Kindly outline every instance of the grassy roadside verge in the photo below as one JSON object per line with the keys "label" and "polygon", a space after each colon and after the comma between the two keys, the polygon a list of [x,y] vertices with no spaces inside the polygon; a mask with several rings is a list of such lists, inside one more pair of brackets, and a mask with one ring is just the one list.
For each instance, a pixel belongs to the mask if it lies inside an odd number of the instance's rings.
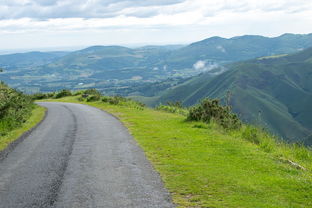
{"label": "grassy roadside verge", "polygon": [[4,150],[8,145],[20,137],[21,135],[29,130],[35,126],[44,118],[45,112],[45,108],[44,108],[40,106],[36,105],[32,111],[32,115],[30,117],[26,122],[22,124],[22,126],[9,132],[4,136],[0,136],[0,151]]}
{"label": "grassy roadside verge", "polygon": [[[120,118],[122,122],[126,125],[139,144],[144,150],[147,156],[163,179],[166,187],[172,195],[174,202],[180,207],[222,207],[226,208],[249,207],[263,207],[267,208],[286,207],[312,207],[312,153],[302,147],[272,144],[268,140],[268,147],[263,147],[240,137],[242,132],[225,132],[214,124],[206,124],[199,122],[185,122],[185,116],[164,112],[146,108],[142,109],[119,105],[112,105],[101,102],[80,102],[74,97],[66,97],[55,101],[79,103],[87,104],[107,111]],[[304,170],[298,168],[290,162],[295,161],[306,169]]]}

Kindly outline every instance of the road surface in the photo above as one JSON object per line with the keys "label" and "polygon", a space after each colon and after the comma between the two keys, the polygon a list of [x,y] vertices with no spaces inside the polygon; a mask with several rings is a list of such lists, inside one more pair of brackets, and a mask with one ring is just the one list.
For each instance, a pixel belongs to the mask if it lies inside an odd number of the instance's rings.
{"label": "road surface", "polygon": [[33,208],[37,207],[76,208],[115,208],[132,207],[139,208],[157,207],[161,208],[174,207],[168,193],[164,188],[160,178],[145,157],[144,153],[137,145],[124,126],[114,117],[98,109],[86,105],[66,103],[39,103],[48,109],[48,113],[46,119],[22,142],[4,159],[0,163],[0,208]]}

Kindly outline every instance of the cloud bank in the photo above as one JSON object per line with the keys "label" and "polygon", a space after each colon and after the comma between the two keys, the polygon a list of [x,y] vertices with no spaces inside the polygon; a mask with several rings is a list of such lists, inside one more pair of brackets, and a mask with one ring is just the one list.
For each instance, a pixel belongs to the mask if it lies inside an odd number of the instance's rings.
{"label": "cloud bank", "polygon": [[[302,0],[185,0],[59,0],[2,0],[0,4],[0,44],[7,44],[10,39],[9,34],[11,34],[11,39],[20,37],[22,42],[28,40],[27,37],[32,37],[43,42],[52,41],[52,34],[59,37],[58,42],[50,43],[59,45],[64,43],[75,44],[83,37],[84,41],[79,41],[85,44],[94,43],[86,40],[96,38],[102,35],[98,43],[106,44],[106,42],[119,43],[128,42],[122,39],[126,37],[129,43],[142,42],[155,42],[160,39],[164,42],[189,42],[215,35],[227,37],[245,34],[257,34],[275,36],[286,32],[301,33],[307,33],[312,32],[312,1]],[[67,35],[73,37],[68,43]]]}
{"label": "cloud bank", "polygon": [[296,13],[308,10],[311,10],[312,5],[311,1],[301,0],[263,0],[261,1],[255,0],[176,0],[97,0],[5,0],[0,2],[0,20],[8,19],[31,18],[42,20],[57,18],[110,18],[119,16],[123,16],[145,18],[161,15],[175,15],[181,13],[186,13],[195,11],[200,13],[204,17],[209,17],[214,16],[221,12],[229,12],[238,13],[252,11],[261,11],[266,12],[279,11],[287,13]]}

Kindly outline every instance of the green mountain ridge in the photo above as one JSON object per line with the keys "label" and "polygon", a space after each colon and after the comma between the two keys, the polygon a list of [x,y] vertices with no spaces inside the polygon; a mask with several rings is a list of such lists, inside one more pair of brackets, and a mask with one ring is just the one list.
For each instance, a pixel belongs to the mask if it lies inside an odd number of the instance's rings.
{"label": "green mountain ridge", "polygon": [[265,57],[227,65],[228,71],[218,76],[213,78],[208,74],[203,74],[188,81],[172,88],[163,93],[158,100],[157,103],[169,101],[182,101],[184,105],[190,106],[196,103],[200,100],[206,97],[226,99],[227,92],[231,91],[231,104],[235,112],[239,113],[244,120],[255,124],[264,126],[289,141],[301,141],[312,145],[311,137],[312,131],[312,112],[310,109],[312,102],[312,64],[311,60],[312,56],[312,47],[305,50],[291,55],[278,57]]}
{"label": "green mountain ridge", "polygon": [[174,66],[179,66],[184,65],[190,67],[197,61],[200,60],[215,61],[221,63],[227,63],[250,59],[263,56],[269,56],[279,54],[296,52],[299,50],[312,46],[312,34],[303,35],[291,34],[285,34],[278,37],[270,38],[262,36],[252,35],[239,36],[227,39],[219,37],[214,37],[190,44],[189,46],[182,48],[169,56],[169,63]]}

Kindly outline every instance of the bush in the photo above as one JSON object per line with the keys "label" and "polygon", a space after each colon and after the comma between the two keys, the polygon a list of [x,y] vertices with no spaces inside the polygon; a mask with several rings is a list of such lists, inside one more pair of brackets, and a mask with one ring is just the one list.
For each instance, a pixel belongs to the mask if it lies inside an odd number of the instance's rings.
{"label": "bush", "polygon": [[53,92],[51,93],[36,93],[31,96],[33,100],[38,100],[47,99],[55,97],[55,93]]}
{"label": "bush", "polygon": [[88,89],[82,92],[84,93],[81,93],[88,96],[91,95],[96,95],[101,96],[101,92],[93,88],[92,89]]}
{"label": "bush", "polygon": [[32,98],[35,100],[39,100],[48,98],[46,97],[48,96],[44,93],[36,93],[32,95]]}
{"label": "bush", "polygon": [[86,99],[86,101],[89,102],[98,101],[100,100],[102,95],[101,94],[98,90],[94,89],[86,89],[88,90],[81,91],[81,99],[87,98]]}
{"label": "bush", "polygon": [[86,101],[89,102],[99,101],[101,97],[100,95],[90,95],[92,96],[88,96]]}
{"label": "bush", "polygon": [[31,96],[24,95],[24,94],[20,92],[10,88],[3,83],[1,81],[0,86],[0,133],[1,135],[5,135],[8,131],[10,131],[19,126],[23,123],[30,117],[32,109],[33,109],[33,102]]}
{"label": "bush", "polygon": [[55,94],[55,97],[56,99],[68,96],[71,96],[72,94],[70,90],[69,90],[64,89],[60,91]]}
{"label": "bush", "polygon": [[205,99],[200,102],[202,103],[190,108],[189,113],[187,119],[191,121],[202,121],[208,123],[210,123],[212,119],[213,120],[224,128],[227,129],[236,129],[240,128],[242,124],[237,115],[231,112],[231,108],[228,106],[221,106],[219,100],[213,99],[215,100]]}

